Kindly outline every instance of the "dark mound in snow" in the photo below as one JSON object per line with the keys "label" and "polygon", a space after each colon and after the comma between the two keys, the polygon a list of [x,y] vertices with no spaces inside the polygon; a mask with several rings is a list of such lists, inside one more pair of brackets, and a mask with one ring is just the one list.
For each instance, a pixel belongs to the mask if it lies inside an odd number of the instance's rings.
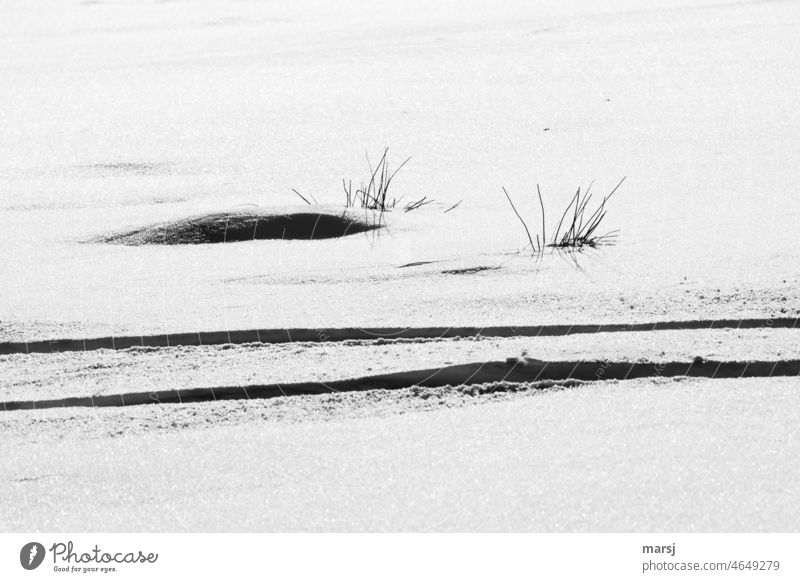
{"label": "dark mound in snow", "polygon": [[351,214],[303,211],[279,214],[264,212],[224,212],[191,217],[100,237],[91,241],[130,245],[166,245],[205,244],[246,241],[264,239],[295,239],[308,240],[336,238],[380,228],[380,224],[369,215],[361,216]]}

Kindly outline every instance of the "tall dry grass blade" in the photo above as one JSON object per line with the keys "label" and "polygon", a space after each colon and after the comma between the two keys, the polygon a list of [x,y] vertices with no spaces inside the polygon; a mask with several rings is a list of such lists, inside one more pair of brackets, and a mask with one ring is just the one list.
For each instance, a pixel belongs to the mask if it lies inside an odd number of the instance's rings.
{"label": "tall dry grass blade", "polygon": [[558,236],[560,232],[563,221],[569,211],[570,208],[575,201],[576,197],[578,197],[580,193],[580,188],[578,190],[570,202],[565,209],[555,231],[553,238],[554,242],[558,240]]}
{"label": "tall dry grass blade", "polygon": [[542,212],[542,244],[546,244],[546,240],[545,213],[540,187],[537,182],[537,191],[539,199]]}
{"label": "tall dry grass blade", "polygon": [[461,200],[456,203],[443,212],[443,213],[447,213],[457,208],[463,201],[464,200]]}
{"label": "tall dry grass blade", "polygon": [[517,210],[507,191],[505,187],[502,187],[503,191],[509,202],[512,208],[522,224],[525,230],[531,246],[534,252],[536,248],[535,246],[529,230],[526,223]]}
{"label": "tall dry grass blade", "polygon": [[295,189],[293,188],[292,187],[292,191],[303,200],[306,204],[311,205],[311,202],[307,199]]}

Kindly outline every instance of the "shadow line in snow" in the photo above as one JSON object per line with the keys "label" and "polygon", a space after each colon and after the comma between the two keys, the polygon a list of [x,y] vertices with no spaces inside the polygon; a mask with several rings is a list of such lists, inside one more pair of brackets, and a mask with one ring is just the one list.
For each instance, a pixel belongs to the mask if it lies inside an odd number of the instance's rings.
{"label": "shadow line in snow", "polygon": [[2,402],[4,411],[43,409],[65,407],[113,407],[150,404],[175,404],[223,400],[260,399],[284,396],[310,395],[382,389],[387,390],[409,388],[413,386],[430,387],[473,385],[495,382],[528,383],[544,382],[543,387],[553,386],[553,381],[590,381],[664,377],[738,378],[788,376],[800,376],[800,360],[750,361],[713,361],[696,358],[689,362],[554,361],[512,358],[505,361],[482,362],[324,382],[208,387],[183,390],[173,390],[40,400]]}
{"label": "shadow line in snow", "polygon": [[36,353],[50,353],[107,349],[121,350],[136,347],[167,347],[258,343],[272,344],[300,342],[324,343],[349,340],[438,339],[482,337],[517,337],[562,336],[579,334],[638,332],[681,330],[777,328],[790,329],[797,328],[800,318],[730,319],[667,321],[644,323],[581,324],[569,325],[456,327],[322,328],[318,329],[298,328],[192,332],[187,333],[71,339],[58,339],[28,342],[0,342],[0,355]]}

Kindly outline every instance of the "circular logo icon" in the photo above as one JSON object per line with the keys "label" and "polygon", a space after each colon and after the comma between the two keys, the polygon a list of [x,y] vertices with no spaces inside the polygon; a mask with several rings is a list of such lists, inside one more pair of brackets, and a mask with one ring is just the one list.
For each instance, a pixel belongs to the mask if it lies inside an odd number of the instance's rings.
{"label": "circular logo icon", "polygon": [[33,570],[40,566],[45,557],[45,549],[43,545],[37,542],[29,542],[23,546],[20,552],[20,562],[23,568],[27,570]]}

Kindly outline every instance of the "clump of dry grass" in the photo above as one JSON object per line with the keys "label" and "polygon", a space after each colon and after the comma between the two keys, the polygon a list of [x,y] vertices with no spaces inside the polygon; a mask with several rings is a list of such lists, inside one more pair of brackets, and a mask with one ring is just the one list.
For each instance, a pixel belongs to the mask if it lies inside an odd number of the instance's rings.
{"label": "clump of dry grass", "polygon": [[352,180],[347,182],[343,179],[343,187],[346,198],[346,207],[359,207],[371,210],[387,211],[394,208],[400,199],[389,197],[389,190],[395,175],[410,161],[410,157],[401,163],[395,170],[391,171],[388,160],[388,148],[387,146],[374,169],[367,155],[367,161],[370,171],[369,180],[361,183],[360,187],[353,191]]}
{"label": "clump of dry grass", "polygon": [[579,187],[564,211],[553,233],[548,238],[546,230],[545,210],[540,188],[537,183],[537,192],[542,214],[541,238],[538,233],[534,237],[524,220],[518,211],[505,187],[503,191],[511,206],[524,228],[531,247],[534,253],[540,253],[547,247],[560,249],[579,250],[585,247],[593,247],[610,242],[617,236],[618,230],[600,233],[599,228],[607,213],[606,204],[627,177],[623,177],[621,181],[606,195],[602,199],[594,210],[590,210],[589,204],[593,196],[591,189],[592,184],[584,191]]}
{"label": "clump of dry grass", "polygon": [[[402,203],[404,196],[396,197],[390,195],[390,188],[397,173],[410,161],[410,157],[401,163],[396,169],[392,170],[389,164],[387,146],[374,168],[367,154],[367,161],[369,168],[369,179],[361,181],[359,187],[354,190],[352,180],[343,179],[342,184],[345,196],[345,207],[350,208],[355,207],[379,212],[381,216],[383,212],[395,209]],[[411,212],[436,201],[424,195],[422,198],[408,202],[401,206],[404,212]],[[306,197],[295,189],[292,191],[307,204],[319,204],[313,196]]]}

